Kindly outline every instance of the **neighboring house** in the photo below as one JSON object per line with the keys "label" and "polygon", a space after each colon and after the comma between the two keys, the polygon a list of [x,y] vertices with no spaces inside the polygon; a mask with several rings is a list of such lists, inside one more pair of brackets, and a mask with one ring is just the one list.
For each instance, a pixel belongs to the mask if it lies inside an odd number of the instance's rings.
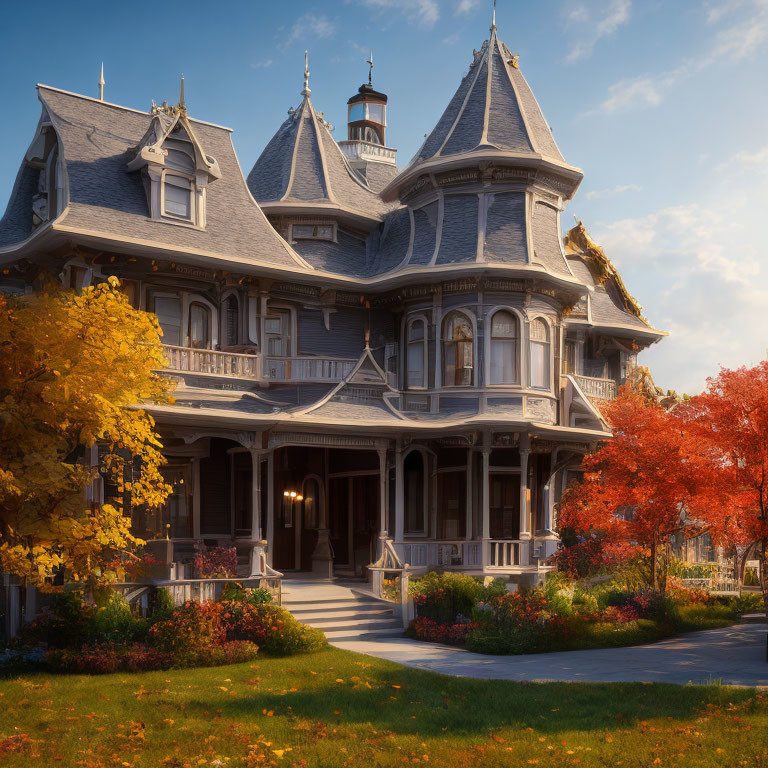
{"label": "neighboring house", "polygon": [[307,68],[302,96],[244,180],[228,129],[189,117],[185,103],[139,111],[42,85],[37,88],[43,112],[0,224],[0,285],[4,291],[29,291],[48,273],[75,290],[117,274],[134,306],[156,313],[164,333],[170,376],[179,381],[174,405],[149,407],[162,435],[172,493],[163,510],[132,510],[137,534],[170,540],[173,561],[187,558],[201,539],[210,545],[234,542],[243,552],[265,537],[271,563],[276,569],[361,574],[385,549],[413,567],[436,566],[533,582],[556,545],[552,510],[584,453],[611,435],[598,407],[622,384],[638,353],[664,335],[646,322],[610,262],[578,224],[563,241],[560,215],[582,181],[582,172],[564,160],[513,53],[499,40],[494,25],[442,116],[411,162],[401,170],[386,142],[387,97],[367,83],[348,102],[347,140],[337,142],[311,100]]}

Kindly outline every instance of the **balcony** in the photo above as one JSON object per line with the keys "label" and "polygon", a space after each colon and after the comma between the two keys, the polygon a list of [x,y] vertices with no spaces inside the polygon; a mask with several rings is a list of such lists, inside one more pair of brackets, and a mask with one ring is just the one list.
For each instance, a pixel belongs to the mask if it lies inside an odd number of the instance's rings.
{"label": "balcony", "polygon": [[581,391],[588,397],[603,400],[613,400],[616,396],[616,382],[612,379],[591,377],[587,376],[572,374],[573,377]]}
{"label": "balcony", "polygon": [[162,346],[169,363],[166,371],[230,377],[258,382],[295,382],[338,383],[352,371],[357,362],[357,359],[321,357],[265,357],[259,354],[248,354],[166,345]]}
{"label": "balcony", "polygon": [[375,160],[394,164],[396,161],[396,154],[397,150],[386,147],[382,145],[360,140],[346,140],[338,142],[340,148],[346,157],[350,160]]}

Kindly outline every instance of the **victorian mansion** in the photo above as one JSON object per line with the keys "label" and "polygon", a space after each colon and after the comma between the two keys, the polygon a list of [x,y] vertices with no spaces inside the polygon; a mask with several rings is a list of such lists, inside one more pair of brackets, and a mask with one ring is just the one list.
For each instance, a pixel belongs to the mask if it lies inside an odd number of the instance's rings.
{"label": "victorian mansion", "polygon": [[[31,291],[45,272],[75,290],[116,275],[134,306],[157,314],[169,365],[163,372],[178,382],[173,405],[147,406],[161,433],[171,494],[162,510],[133,509],[135,532],[147,539],[169,539],[172,561],[190,559],[198,543],[235,545],[243,551],[265,538],[270,563],[276,570],[360,575],[387,550],[399,566],[451,568],[523,582],[537,581],[556,545],[556,505],[586,452],[610,435],[600,405],[614,396],[640,352],[665,334],[649,326],[612,265],[579,224],[562,237],[561,215],[582,181],[582,172],[564,159],[514,54],[499,38],[494,24],[442,115],[413,159],[401,168],[387,140],[387,97],[368,81],[349,99],[346,137],[339,141],[312,101],[307,68],[301,97],[245,177],[234,152],[231,130],[190,116],[184,102],[138,110],[40,84],[41,115],[0,225],[0,291]],[[94,492],[110,495],[104,482]]]}

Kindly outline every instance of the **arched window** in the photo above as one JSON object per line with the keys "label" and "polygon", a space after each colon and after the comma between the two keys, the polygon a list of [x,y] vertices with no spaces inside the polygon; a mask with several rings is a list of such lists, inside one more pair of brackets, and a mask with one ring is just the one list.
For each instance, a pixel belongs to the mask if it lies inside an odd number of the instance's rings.
{"label": "arched window", "polygon": [[443,386],[465,386],[473,384],[473,332],[471,322],[467,316],[460,312],[453,312],[445,320],[443,326]]}
{"label": "arched window", "polygon": [[425,522],[426,505],[425,490],[426,490],[424,456],[420,450],[413,450],[405,456],[403,465],[404,485],[404,534],[426,533]]}
{"label": "arched window", "polygon": [[491,326],[490,371],[490,384],[510,384],[519,382],[518,355],[519,324],[517,318],[511,311],[496,311],[492,317]]}
{"label": "arched window", "polygon": [[194,302],[190,304],[189,313],[189,343],[191,347],[199,349],[206,349],[210,347],[211,314],[209,308],[203,304],[198,302]]}
{"label": "arched window", "polygon": [[236,295],[230,294],[225,300],[223,304],[222,321],[222,329],[223,345],[227,347],[236,346],[239,342],[239,303]]}
{"label": "arched window", "polygon": [[550,389],[550,338],[549,327],[543,319],[537,318],[530,322],[530,383],[533,388]]}
{"label": "arched window", "polygon": [[422,388],[427,386],[426,375],[426,322],[422,317],[410,321],[407,327],[406,370],[406,382],[407,388]]}

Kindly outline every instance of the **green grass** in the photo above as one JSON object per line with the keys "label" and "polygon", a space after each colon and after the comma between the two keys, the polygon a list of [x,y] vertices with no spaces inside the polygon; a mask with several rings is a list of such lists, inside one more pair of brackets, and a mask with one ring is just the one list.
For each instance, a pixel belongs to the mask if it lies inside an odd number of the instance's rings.
{"label": "green grass", "polygon": [[426,762],[439,766],[622,766],[748,766],[768,764],[768,698],[748,689],[648,684],[548,684],[474,680],[442,676],[331,648],[311,656],[260,659],[254,663],[215,668],[95,677],[32,674],[0,681],[0,764],[5,768],[39,766],[172,766],[320,766],[327,768],[338,766],[400,766]]}

